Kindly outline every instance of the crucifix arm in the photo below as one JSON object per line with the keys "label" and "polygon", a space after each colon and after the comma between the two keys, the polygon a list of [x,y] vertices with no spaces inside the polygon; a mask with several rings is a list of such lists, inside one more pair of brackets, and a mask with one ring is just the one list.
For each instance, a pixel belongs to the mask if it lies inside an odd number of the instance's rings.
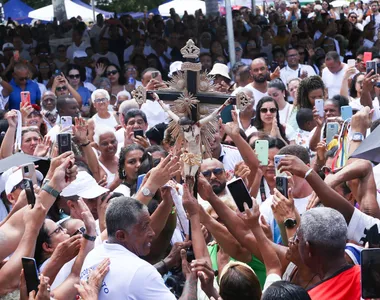
{"label": "crucifix arm", "polygon": [[164,103],[159,97],[156,93],[153,93],[153,99],[158,102],[165,112],[176,122],[178,122],[180,118],[173,112],[171,111],[169,107],[167,107]]}
{"label": "crucifix arm", "polygon": [[206,124],[211,121],[219,115],[224,108],[232,103],[232,99],[230,98],[226,100],[226,102],[217,109],[215,110],[209,115],[205,117],[200,120],[199,121],[199,125],[201,126],[205,124]]}

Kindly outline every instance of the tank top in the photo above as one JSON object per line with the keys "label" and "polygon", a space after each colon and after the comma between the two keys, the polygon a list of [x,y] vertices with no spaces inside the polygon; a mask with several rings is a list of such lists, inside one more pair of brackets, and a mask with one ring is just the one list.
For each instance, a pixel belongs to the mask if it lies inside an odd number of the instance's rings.
{"label": "tank top", "polygon": [[107,178],[107,188],[111,185],[114,180],[116,175],[115,173],[111,173],[101,162],[98,158],[98,160],[99,164],[104,171],[106,172]]}
{"label": "tank top", "polygon": [[115,128],[118,124],[113,114],[111,113],[110,112],[110,117],[106,119],[100,118],[98,114],[96,114],[91,118],[94,120],[95,128],[100,125],[101,126],[107,126],[113,128]]}

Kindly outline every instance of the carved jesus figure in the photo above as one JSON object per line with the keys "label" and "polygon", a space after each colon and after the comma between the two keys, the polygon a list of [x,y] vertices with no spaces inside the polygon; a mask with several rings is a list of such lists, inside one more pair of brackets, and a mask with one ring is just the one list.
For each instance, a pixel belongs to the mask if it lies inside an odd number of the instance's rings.
{"label": "carved jesus figure", "polygon": [[160,100],[157,94],[153,92],[153,97],[176,123],[180,126],[181,132],[185,141],[184,150],[181,156],[181,159],[184,163],[184,173],[185,181],[189,183],[193,183],[196,175],[201,164],[202,160],[202,149],[201,128],[216,118],[224,108],[232,103],[231,99],[226,100],[226,102],[217,109],[207,116],[197,121],[194,121],[187,117],[180,117],[176,115],[173,111]]}

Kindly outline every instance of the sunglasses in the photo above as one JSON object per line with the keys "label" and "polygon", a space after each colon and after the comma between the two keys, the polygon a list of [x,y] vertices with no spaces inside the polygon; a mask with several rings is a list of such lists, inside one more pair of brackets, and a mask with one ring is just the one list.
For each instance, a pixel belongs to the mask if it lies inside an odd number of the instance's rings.
{"label": "sunglasses", "polygon": [[98,99],[94,99],[94,102],[97,103],[105,103],[109,100],[106,98],[100,98]]}
{"label": "sunglasses", "polygon": [[266,108],[261,108],[260,111],[262,113],[267,113],[268,111],[273,114],[274,113],[278,112],[277,111],[277,108],[268,108],[270,109]]}
{"label": "sunglasses", "polygon": [[65,86],[61,86],[63,87],[56,87],[56,91],[59,91],[57,92],[62,91],[68,90],[67,89],[67,87]]}
{"label": "sunglasses", "polygon": [[27,81],[28,79],[28,77],[19,77],[18,80],[21,81]]}
{"label": "sunglasses", "polygon": [[202,172],[203,176],[207,178],[207,177],[211,177],[211,173],[212,173],[216,176],[217,176],[223,173],[224,172],[224,168],[214,168],[216,169],[209,170]]}
{"label": "sunglasses", "polygon": [[113,75],[115,75],[119,72],[117,70],[114,70],[106,72],[107,77],[108,76]]}
{"label": "sunglasses", "polygon": [[83,235],[85,232],[85,227],[83,226],[81,227],[72,234],[71,237],[79,234]]}
{"label": "sunglasses", "polygon": [[79,79],[80,78],[80,74],[74,74],[73,75],[69,75],[67,76],[71,79]]}
{"label": "sunglasses", "polygon": [[60,225],[58,225],[58,226],[53,232],[48,235],[49,237],[55,234],[58,234],[60,232],[64,232],[64,228]]}

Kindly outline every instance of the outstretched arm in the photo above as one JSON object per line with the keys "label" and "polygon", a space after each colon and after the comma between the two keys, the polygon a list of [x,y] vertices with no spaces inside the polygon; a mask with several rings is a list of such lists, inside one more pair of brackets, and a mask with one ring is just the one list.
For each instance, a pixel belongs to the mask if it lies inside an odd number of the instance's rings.
{"label": "outstretched arm", "polygon": [[169,107],[164,104],[164,103],[159,97],[156,93],[153,93],[153,99],[158,102],[165,112],[176,122],[178,122],[180,118],[173,112],[171,111]]}
{"label": "outstretched arm", "polygon": [[232,99],[230,98],[226,100],[224,104],[219,107],[219,108],[215,110],[209,115],[198,121],[200,126],[206,124],[216,118],[221,112],[224,108],[232,103]]}

